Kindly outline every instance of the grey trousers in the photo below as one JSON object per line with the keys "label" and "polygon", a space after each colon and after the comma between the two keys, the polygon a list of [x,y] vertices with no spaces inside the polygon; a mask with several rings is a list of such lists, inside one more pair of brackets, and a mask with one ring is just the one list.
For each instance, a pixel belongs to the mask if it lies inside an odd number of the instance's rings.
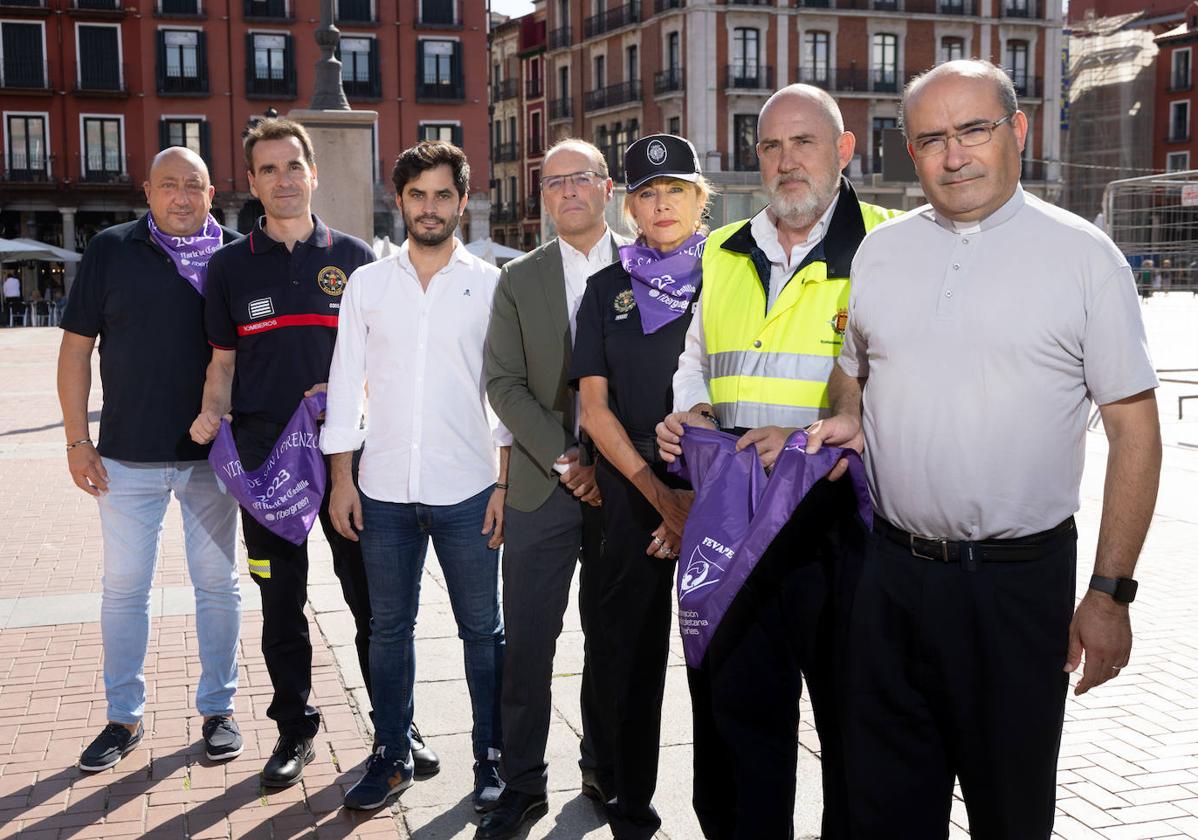
{"label": "grey trousers", "polygon": [[[599,509],[580,503],[563,487],[557,488],[539,508],[529,513],[506,506],[504,523],[505,541],[502,558],[503,602],[506,642],[501,711],[504,746],[500,772],[509,789],[530,794],[542,794],[547,790],[548,767],[545,756],[551,714],[551,686],[553,659],[569,597],[569,591],[576,564],[581,561],[579,606],[581,622],[585,637],[598,593],[588,586],[588,561],[598,556],[602,527]],[[606,791],[611,784],[611,738],[603,717],[591,670],[591,656],[585,656],[581,692],[583,731],[580,762],[581,769],[592,772]]]}

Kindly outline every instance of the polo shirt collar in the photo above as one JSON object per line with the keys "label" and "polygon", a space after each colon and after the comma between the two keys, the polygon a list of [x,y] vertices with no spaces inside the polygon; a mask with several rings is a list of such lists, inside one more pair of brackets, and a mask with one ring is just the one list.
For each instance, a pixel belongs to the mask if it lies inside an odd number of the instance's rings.
{"label": "polo shirt collar", "polygon": [[1016,216],[1026,203],[1026,196],[1021,185],[1017,184],[1013,193],[1009,199],[995,211],[988,216],[976,222],[970,223],[959,223],[947,218],[931,207],[923,214],[943,228],[953,233],[961,233],[991,230],[1003,224]]}
{"label": "polo shirt collar", "polygon": [[[799,269],[817,259],[823,259],[827,264],[827,277],[848,277],[853,258],[866,232],[858,198],[849,180],[842,175],[840,181],[840,190],[836,207],[828,224],[822,242],[812,250]],[[722,248],[738,253],[749,254],[759,249],[752,232],[752,218],[723,242]]]}
{"label": "polo shirt collar", "polygon": [[[273,239],[264,231],[265,216],[260,216],[249,236],[250,240],[251,253],[257,254],[267,252],[277,246],[282,247],[283,243]],[[303,243],[311,248],[324,249],[331,247],[331,231],[318,216],[312,213],[314,228],[311,234]]]}

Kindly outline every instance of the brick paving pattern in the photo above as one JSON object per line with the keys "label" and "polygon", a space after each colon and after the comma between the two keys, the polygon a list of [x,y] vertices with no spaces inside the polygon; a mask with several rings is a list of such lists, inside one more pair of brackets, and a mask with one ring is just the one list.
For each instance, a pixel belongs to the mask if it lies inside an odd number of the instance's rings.
{"label": "brick paving pattern", "polygon": [[[324,713],[316,759],[294,789],[267,792],[258,784],[258,773],[275,740],[275,726],[264,716],[271,689],[258,644],[261,616],[250,608],[244,616],[237,718],[247,744],[242,757],[220,765],[206,760],[192,697],[199,670],[193,617],[168,613],[154,619],[147,666],[146,740],[113,770],[85,775],[74,766],[79,753],[105,722],[99,625],[94,621],[8,623],[20,603],[78,612],[74,599],[94,605],[100,588],[99,529],[93,501],[74,488],[66,474],[54,381],[57,331],[31,328],[0,331],[0,499],[6,519],[0,535],[0,715],[0,837],[69,838],[141,836],[194,838],[379,836],[429,838],[470,837],[468,708],[451,709],[454,720],[432,744],[466,765],[461,781],[419,784],[399,804],[373,815],[353,815],[340,808],[341,796],[367,755],[370,728],[359,713],[360,681],[340,647],[313,622],[315,702]],[[1198,443],[1198,410],[1191,405],[1191,420],[1176,421],[1176,386],[1160,392],[1167,450],[1161,500],[1138,575],[1143,582],[1133,616],[1136,639],[1132,661],[1117,680],[1068,703],[1060,766],[1056,836],[1067,840],[1198,837],[1198,577],[1193,572],[1198,540],[1198,452],[1175,444]],[[659,800],[665,822],[661,835],[675,840],[698,840],[694,817],[682,812],[689,797],[689,713],[676,649],[670,673]],[[1146,310],[1156,363],[1163,368],[1198,364],[1198,303],[1168,297],[1152,299]],[[459,652],[450,631],[444,638],[419,640],[422,673],[417,702],[443,710],[465,703]],[[1079,592],[1088,576],[1097,528],[1105,438],[1091,433],[1079,524]],[[532,836],[563,838],[608,836],[576,797],[576,788],[539,823]],[[178,510],[171,506],[154,587],[187,587]],[[422,621],[447,621],[444,595],[426,577]],[[819,748],[807,708],[800,741],[813,754]],[[963,802],[955,806],[953,837],[968,836]],[[577,659],[578,633],[565,634],[562,654]],[[98,374],[92,396],[93,420],[99,416]],[[565,750],[551,759],[556,767],[571,762]],[[243,594],[255,586],[243,575]]]}

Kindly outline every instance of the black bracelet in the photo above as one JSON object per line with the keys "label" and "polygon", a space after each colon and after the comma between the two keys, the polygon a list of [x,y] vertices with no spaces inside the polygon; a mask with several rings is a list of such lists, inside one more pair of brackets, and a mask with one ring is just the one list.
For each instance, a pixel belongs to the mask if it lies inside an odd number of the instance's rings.
{"label": "black bracelet", "polygon": [[708,419],[719,429],[720,427],[718,420],[712,412],[706,410],[702,410],[697,412],[702,416]]}
{"label": "black bracelet", "polygon": [[505,490],[505,491],[509,489],[509,484],[506,483],[496,482],[495,489],[500,490]]}

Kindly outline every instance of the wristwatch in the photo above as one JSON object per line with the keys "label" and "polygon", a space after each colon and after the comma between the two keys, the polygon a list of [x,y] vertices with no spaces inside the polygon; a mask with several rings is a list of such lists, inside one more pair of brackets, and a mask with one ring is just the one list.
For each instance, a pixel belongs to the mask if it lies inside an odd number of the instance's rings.
{"label": "wristwatch", "polygon": [[1112,597],[1115,602],[1124,605],[1132,603],[1136,596],[1138,588],[1138,582],[1131,578],[1111,578],[1093,575],[1089,584],[1089,588],[1108,594]]}

